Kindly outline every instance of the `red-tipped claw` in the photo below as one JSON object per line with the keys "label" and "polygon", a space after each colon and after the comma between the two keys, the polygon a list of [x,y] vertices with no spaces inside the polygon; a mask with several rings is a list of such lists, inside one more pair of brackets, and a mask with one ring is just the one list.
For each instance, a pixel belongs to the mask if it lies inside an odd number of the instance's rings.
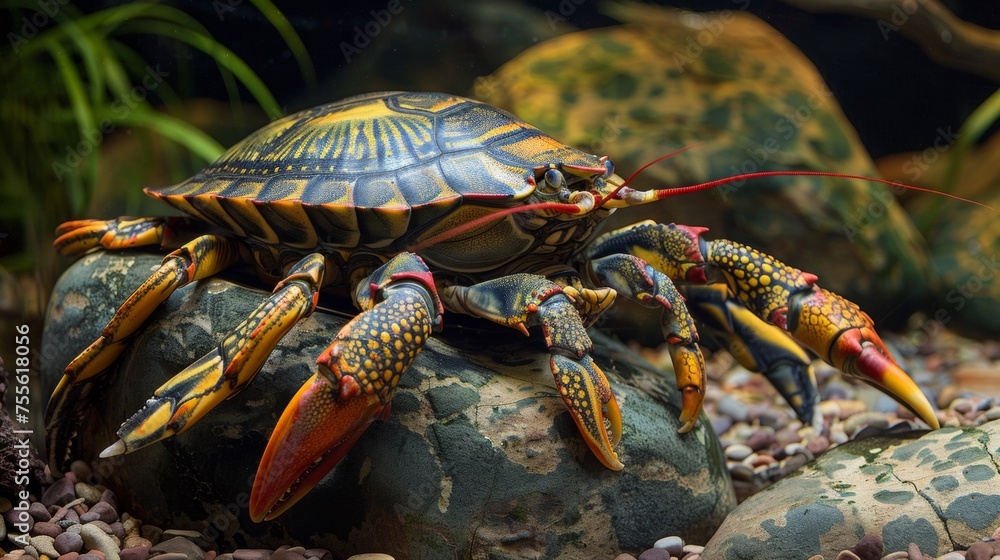
{"label": "red-tipped claw", "polygon": [[256,522],[277,517],[303,497],[342,459],[373,420],[384,417],[388,411],[376,394],[364,392],[353,377],[345,376],[340,379],[339,386],[319,374],[314,374],[299,390],[281,416],[261,460],[254,483],[249,504],[250,517]]}
{"label": "red-tipped claw", "polygon": [[851,375],[875,386],[909,409],[932,428],[936,429],[940,427],[932,406],[917,385],[897,364],[875,330],[872,320],[855,304],[836,294],[816,286],[812,291],[803,295],[790,308],[788,316],[788,330],[799,340],[806,344],[832,365]]}

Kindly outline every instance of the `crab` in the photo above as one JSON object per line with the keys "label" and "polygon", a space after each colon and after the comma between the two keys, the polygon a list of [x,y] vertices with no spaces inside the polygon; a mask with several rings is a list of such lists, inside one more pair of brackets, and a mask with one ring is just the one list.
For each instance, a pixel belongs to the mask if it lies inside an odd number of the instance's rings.
{"label": "crab", "polygon": [[816,285],[816,278],[738,242],[704,239],[704,228],[644,221],[602,234],[596,228],[616,209],[642,205],[709,184],[680,189],[639,191],[615,173],[611,161],[564,145],[508,113],[479,102],[447,94],[390,92],[364,95],[307,110],[273,122],[239,142],[203,171],[177,185],[144,192],[183,211],[189,218],[127,218],[71,221],[59,227],[55,248],[64,255],[143,246],[177,247],[119,308],[99,337],[68,364],[45,413],[50,461],[59,466],[70,457],[75,431],[99,380],[157,306],[181,286],[246,262],[275,287],[272,296],[229,332],[217,347],[163,384],[136,414],[124,422],[104,457],[130,452],[185,431],[217,405],[249,384],[281,337],[316,308],[321,289],[347,289],[359,311],[316,359],[316,369],[282,413],[260,461],[248,508],[254,521],[275,518],[301,498],[337,464],[374,419],[386,419],[397,383],[449,312],[477,317],[529,334],[536,326],[548,349],[554,383],[588,447],[604,466],[615,471],[625,467],[614,450],[622,435],[621,413],[608,380],[589,355],[593,345],[587,331],[620,295],[662,312],[660,323],[682,397],[681,431],[691,430],[700,415],[705,387],[704,361],[694,320],[675,282],[693,299],[690,310],[715,319],[715,326],[744,341],[748,356],[768,371],[801,416],[814,414],[815,390],[806,374],[808,361],[790,335],[831,364],[882,389],[935,429],[939,425],[931,405],[889,353],[869,317],[854,304]]}

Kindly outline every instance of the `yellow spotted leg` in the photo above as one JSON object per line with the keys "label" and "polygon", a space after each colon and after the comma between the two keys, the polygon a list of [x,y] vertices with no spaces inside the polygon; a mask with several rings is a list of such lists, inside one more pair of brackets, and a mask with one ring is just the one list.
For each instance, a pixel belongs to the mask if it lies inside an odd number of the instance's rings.
{"label": "yellow spotted leg", "polygon": [[[71,456],[76,427],[92,405],[91,394],[100,375],[112,365],[127,345],[131,338],[158,306],[180,287],[196,280],[214,275],[238,261],[241,252],[235,241],[218,235],[202,235],[167,255],[159,266],[131,295],[118,309],[98,338],[67,365],[62,378],[53,393],[46,412],[46,439],[51,466],[64,469],[66,460]],[[103,220],[83,220],[61,225],[55,245],[63,254],[76,255],[98,245],[108,249],[115,249],[162,243],[165,222],[158,218]]]}
{"label": "yellow spotted leg", "polygon": [[239,391],[251,381],[279,341],[299,320],[311,314],[316,307],[325,269],[325,258],[318,252],[307,256],[291,267],[285,278],[277,285],[272,295],[253,311],[246,319],[225,335],[218,346],[159,387],[141,410],[123,424],[117,433],[120,439],[103,451],[101,456],[106,457],[130,452],[188,429],[222,401]]}
{"label": "yellow spotted leg", "polygon": [[593,344],[586,331],[580,309],[584,309],[588,321],[596,319],[595,315],[614,299],[613,291],[581,289],[577,281],[567,282],[567,288],[536,274],[512,274],[470,286],[449,286],[442,289],[443,304],[450,311],[484,318],[519,331],[528,336],[528,326],[539,325],[551,354],[550,368],[563,401],[587,445],[598,459],[609,469],[620,470],[624,467],[614,450],[621,437],[622,425],[620,411],[610,385],[604,374],[589,356]]}
{"label": "yellow spotted leg", "polygon": [[932,406],[919,388],[900,367],[875,331],[873,320],[855,304],[838,295],[816,286],[816,276],[791,267],[772,257],[745,245],[726,240],[701,241],[701,251],[708,265],[723,272],[730,290],[740,302],[759,317],[787,331],[826,361],[844,372],[878,388],[908,408],[933,429],[940,425]]}
{"label": "yellow spotted leg", "polygon": [[386,418],[399,379],[422,350],[433,329],[439,326],[442,309],[429,271],[421,259],[412,254],[402,252],[370,275],[355,288],[355,303],[363,311],[341,329],[332,343],[317,359],[317,371],[300,389],[283,412],[270,438],[258,468],[249,503],[250,516],[256,521],[277,517],[307,493],[341,460],[374,419]]}

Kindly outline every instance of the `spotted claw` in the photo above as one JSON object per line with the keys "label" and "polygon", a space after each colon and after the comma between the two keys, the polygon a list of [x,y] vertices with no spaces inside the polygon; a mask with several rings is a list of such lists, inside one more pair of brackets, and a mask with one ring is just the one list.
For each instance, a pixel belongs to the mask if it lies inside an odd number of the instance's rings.
{"label": "spotted claw", "polygon": [[256,475],[249,504],[251,518],[256,522],[277,517],[309,492],[346,454],[373,421],[387,417],[396,385],[402,375],[421,351],[434,326],[436,311],[427,288],[415,282],[401,282],[379,290],[385,298],[343,327],[332,344],[317,358],[318,371],[300,388],[281,416],[269,440]]}
{"label": "spotted claw", "polygon": [[810,347],[829,363],[848,374],[875,386],[896,400],[935,430],[940,427],[932,406],[917,385],[898,365],[875,330],[873,321],[857,305],[838,295],[815,286],[812,291],[792,299],[787,316],[787,329],[798,339]]}
{"label": "spotted claw", "polygon": [[550,363],[557,387],[565,404],[585,441],[596,457],[608,468],[616,471],[624,468],[614,450],[622,435],[622,423],[620,410],[609,383],[604,374],[588,355],[578,360],[554,352],[551,358]]}

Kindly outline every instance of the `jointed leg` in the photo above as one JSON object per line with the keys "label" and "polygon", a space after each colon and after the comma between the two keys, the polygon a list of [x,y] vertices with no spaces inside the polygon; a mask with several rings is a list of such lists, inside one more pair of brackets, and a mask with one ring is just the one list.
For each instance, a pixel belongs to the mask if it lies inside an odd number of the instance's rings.
{"label": "jointed leg", "polygon": [[[178,288],[194,280],[213,275],[237,261],[239,250],[236,242],[224,237],[213,235],[204,235],[193,240],[165,257],[156,271],[140,285],[118,310],[98,338],[66,367],[64,375],[51,397],[46,414],[47,442],[53,464],[60,467],[64,459],[55,457],[56,450],[70,451],[75,428],[82,414],[86,413],[90,389],[82,385],[90,383],[110,366],[122,352],[129,339],[141,326],[157,307]],[[109,226],[122,226],[122,221],[97,222],[93,221],[71,222],[60,227],[64,229],[71,225],[80,226],[64,233],[60,238],[64,243],[63,248],[74,248],[82,251],[88,241],[100,237],[102,245],[108,248],[118,248],[123,238],[142,239],[145,244],[158,244],[162,238],[162,221],[157,219],[129,220],[125,229],[116,229]],[[130,231],[127,237],[122,231]]]}
{"label": "jointed leg", "polygon": [[243,321],[228,333],[217,347],[159,387],[141,410],[123,424],[118,433],[120,440],[101,453],[104,457],[129,452],[184,431],[195,423],[209,411],[251,381],[281,338],[301,319],[312,313],[316,306],[325,268],[325,261],[322,255],[315,253],[305,257],[292,267],[270,296]]}
{"label": "jointed leg", "polygon": [[315,486],[343,457],[374,419],[387,417],[397,382],[421,351],[434,328],[440,325],[442,308],[429,271],[421,258],[403,252],[369,275],[355,289],[355,303],[363,311],[341,329],[332,343],[317,359],[318,370],[300,389],[284,411],[271,436],[257,472],[249,504],[251,517],[257,521],[277,517]]}
{"label": "jointed leg", "polygon": [[621,294],[645,306],[662,308],[662,329],[674,367],[677,387],[682,396],[681,433],[689,432],[694,426],[700,414],[705,394],[705,360],[697,344],[699,339],[697,331],[683,299],[671,280],[664,274],[636,256],[623,254],[613,254],[587,262],[588,271],[596,284],[611,287]]}
{"label": "jointed leg", "polygon": [[[450,286],[442,290],[442,298],[448,310],[485,318],[528,334],[527,326],[540,325],[551,354],[550,365],[556,384],[566,406],[591,450],[604,465],[613,470],[621,470],[623,466],[613,449],[620,439],[622,429],[620,411],[606,376],[589,356],[593,346],[577,308],[569,294],[578,293],[576,287],[567,291],[559,285],[539,275],[527,274],[514,274],[467,287]],[[611,292],[586,290],[582,293],[587,301],[607,302]],[[588,303],[583,306],[592,311],[597,308]]]}

